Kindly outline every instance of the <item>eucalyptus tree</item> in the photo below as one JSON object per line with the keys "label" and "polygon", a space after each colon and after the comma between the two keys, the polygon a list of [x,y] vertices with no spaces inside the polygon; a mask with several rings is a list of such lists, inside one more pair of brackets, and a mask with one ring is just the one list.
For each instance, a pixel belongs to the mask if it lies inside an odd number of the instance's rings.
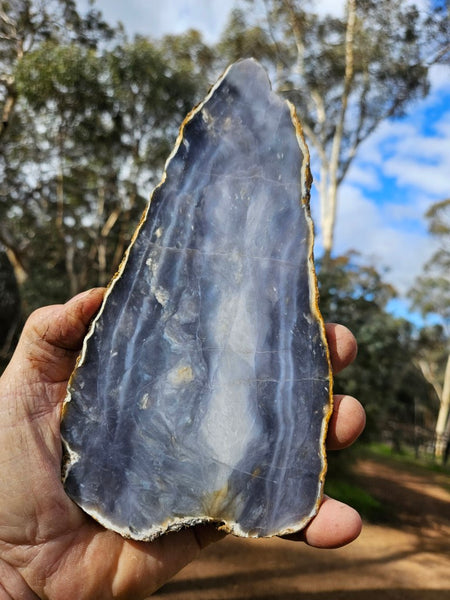
{"label": "eucalyptus tree", "polygon": [[22,150],[21,159],[32,146],[33,154],[15,166],[22,185],[10,192],[5,203],[8,218],[2,223],[4,245],[12,249],[25,275],[23,289],[30,308],[40,303],[46,295],[49,302],[63,299],[90,285],[104,285],[113,274],[143,210],[153,185],[161,177],[163,164],[175,139],[182,118],[196,100],[196,83],[189,73],[168,62],[159,47],[145,39],[139,38],[132,42],[124,41],[101,51],[74,43],[63,44],[48,40],[27,53],[16,70],[16,87],[21,97],[20,116],[29,115],[30,126],[14,143],[14,151]]}
{"label": "eucalyptus tree", "polygon": [[[115,31],[105,23],[99,12],[92,8],[82,17],[77,10],[75,0],[5,0],[0,3],[0,112],[1,116],[0,131],[0,243],[13,267],[18,283],[23,285],[29,274],[27,260],[26,244],[21,235],[17,235],[19,218],[23,217],[20,229],[30,224],[28,217],[36,210],[33,201],[33,185],[36,181],[35,164],[43,161],[43,156],[37,158],[36,137],[41,124],[36,123],[36,116],[22,97],[22,91],[18,82],[18,75],[30,55],[46,45],[71,44],[87,48],[95,48],[99,42],[110,39]],[[25,202],[30,202],[26,215],[21,214]]]}
{"label": "eucalyptus tree", "polygon": [[[118,144],[118,135],[111,121],[112,100],[105,84],[105,71],[101,55],[95,50],[75,44],[62,44],[47,40],[28,53],[16,70],[17,87],[26,110],[33,114],[34,122],[33,140],[35,153],[22,174],[28,183],[29,195],[18,196],[14,208],[10,210],[9,228],[19,218],[20,237],[35,251],[28,253],[28,289],[35,295],[41,295],[46,287],[57,300],[81,290],[86,284],[94,282],[92,275],[92,244],[96,247],[95,254],[101,253],[102,206],[111,198],[113,203],[117,203],[114,185],[116,177],[112,168]],[[42,277],[43,266],[47,267],[47,283]],[[40,255],[40,248],[45,249],[48,259]],[[53,267],[49,270],[49,259],[53,253]],[[23,225],[28,220],[32,221],[26,230]],[[35,262],[39,256],[41,268]]]}
{"label": "eucalyptus tree", "polygon": [[[192,76],[197,56],[208,55],[207,48],[195,32],[154,42],[140,37],[132,41],[105,24],[99,13],[92,10],[83,18],[76,12],[75,3],[68,0],[32,1],[1,2],[1,68],[4,75],[0,87],[0,110],[5,120],[0,138],[0,250],[12,266],[21,297],[23,317],[43,303],[64,301],[71,295],[91,285],[104,285],[114,273],[149,197],[150,190],[161,176],[164,162],[184,116],[197,100],[197,79]],[[179,61],[175,50],[178,45],[186,49]],[[197,41],[189,50],[189,41]]]}
{"label": "eucalyptus tree", "polygon": [[416,360],[424,375],[433,387],[438,401],[438,407],[435,425],[435,454],[439,461],[443,459],[446,447],[450,439],[450,276],[450,198],[432,205],[426,214],[430,233],[437,243],[437,250],[425,265],[423,272],[417,279],[410,293],[413,306],[421,311],[425,317],[432,315],[438,318],[438,322],[421,330],[418,341],[417,356]]}
{"label": "eucalyptus tree", "polygon": [[[97,10],[91,8],[84,17],[79,15],[74,0],[1,0],[0,5],[0,258],[0,276],[2,291],[0,298],[1,311],[4,316],[0,336],[0,352],[3,358],[8,356],[16,328],[20,321],[20,311],[22,292],[30,273],[29,248],[27,237],[38,235],[39,231],[33,229],[36,207],[31,183],[35,177],[37,126],[35,116],[21,96],[17,80],[17,73],[27,55],[45,42],[54,41],[73,42],[86,47],[95,47],[99,40],[105,40],[113,36],[113,30],[102,20]],[[28,226],[28,235],[22,235]],[[28,209],[23,213],[24,204]]]}
{"label": "eucalyptus tree", "polygon": [[13,117],[18,98],[15,71],[17,66],[25,56],[43,42],[51,40],[67,43],[71,42],[90,47],[95,47],[100,40],[109,39],[114,35],[114,30],[101,18],[101,14],[92,7],[84,17],[77,10],[75,0],[1,0],[0,5],[0,111],[2,115],[0,126],[0,141],[4,137]]}
{"label": "eucalyptus tree", "polygon": [[403,114],[413,100],[426,94],[429,88],[428,74],[431,64],[449,59],[448,14],[443,2],[432,2],[425,13],[408,0],[346,0],[342,17],[315,13],[314,3],[300,0],[246,0],[233,12],[220,44],[220,55],[226,61],[251,54],[265,62],[279,91],[292,101],[297,108],[308,141],[314,152],[314,169],[320,195],[322,236],[325,254],[330,256],[333,248],[338,189],[346,175],[362,142],[369,137],[383,120]]}

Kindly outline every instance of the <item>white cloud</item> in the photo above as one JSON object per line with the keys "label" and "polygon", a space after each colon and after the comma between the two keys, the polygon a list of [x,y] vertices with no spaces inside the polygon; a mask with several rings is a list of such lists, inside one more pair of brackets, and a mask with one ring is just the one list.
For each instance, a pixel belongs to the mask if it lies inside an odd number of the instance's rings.
{"label": "white cloud", "polygon": [[396,225],[394,226],[405,228],[405,223],[412,222],[416,222],[420,220],[421,225],[420,229],[422,232],[425,228],[422,218],[429,207],[430,203],[430,197],[425,194],[414,194],[413,196],[409,197],[407,202],[403,203],[395,202],[390,202],[384,205],[383,209],[384,215],[388,222]]}
{"label": "white cloud", "polygon": [[421,271],[424,264],[436,249],[430,238],[418,227],[402,227],[400,222],[405,219],[422,220],[423,199],[414,205],[377,204],[368,198],[358,189],[350,185],[343,185],[340,191],[340,199],[338,208],[335,251],[338,255],[353,249],[359,251],[368,262],[372,262],[380,272],[387,270],[385,280],[392,284],[400,294],[405,294]]}
{"label": "white cloud", "polygon": [[426,99],[422,101],[425,104],[434,104],[443,92],[448,92],[450,89],[450,79],[448,75],[448,65],[444,64],[438,64],[432,66],[429,72],[429,76],[431,87],[430,92]]}
{"label": "white cloud", "polygon": [[380,268],[387,267],[388,271],[385,277],[402,295],[411,287],[416,276],[420,274],[423,265],[431,256],[435,249],[435,242],[428,234],[424,214],[431,204],[450,195],[450,105],[444,101],[450,94],[449,68],[440,66],[431,70],[431,92],[425,99],[415,102],[405,118],[383,122],[370,138],[361,145],[358,155],[339,194],[335,252],[340,253],[355,248],[369,258],[373,257]]}
{"label": "white cloud", "polygon": [[[179,34],[190,28],[198,29],[202,31],[205,40],[209,43],[215,42],[225,25],[229,12],[236,2],[232,0],[223,0],[219,2],[208,0],[166,0],[162,2],[158,0],[129,0],[125,3],[121,0],[97,0],[95,5],[103,14],[106,20],[111,23],[123,22],[126,30],[130,35],[138,33],[156,38],[168,33]],[[78,0],[78,4],[84,11],[87,6],[87,0]]]}
{"label": "white cloud", "polygon": [[406,136],[397,138],[392,156],[383,162],[383,170],[386,175],[394,177],[400,186],[413,186],[418,190],[426,191],[431,195],[446,197],[450,194],[450,110],[443,118],[434,125],[435,135],[428,135],[415,131]]}
{"label": "white cloud", "polygon": [[[446,173],[450,173],[450,161],[447,161],[447,166],[441,162],[435,165],[429,165],[419,159],[415,160],[411,157],[403,157],[399,155],[386,161],[384,170],[385,174],[395,177],[398,185],[403,186],[413,186],[420,190],[427,191],[431,194],[444,197],[448,195],[450,190],[449,177]],[[447,171],[443,171],[446,167]]]}
{"label": "white cloud", "polygon": [[359,163],[352,165],[347,176],[347,183],[350,183],[354,185],[362,186],[369,189],[380,189],[380,182],[377,171],[374,165],[365,163]]}

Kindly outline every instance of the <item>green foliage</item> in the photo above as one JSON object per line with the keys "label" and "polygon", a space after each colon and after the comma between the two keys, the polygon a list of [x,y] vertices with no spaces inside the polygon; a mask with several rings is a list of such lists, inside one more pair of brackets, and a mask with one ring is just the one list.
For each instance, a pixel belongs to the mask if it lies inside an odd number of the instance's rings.
{"label": "green foliage", "polygon": [[404,319],[394,318],[385,308],[396,293],[391,286],[383,282],[382,277],[372,265],[360,265],[357,254],[351,254],[324,261],[319,266],[320,302],[321,310],[326,320],[343,323],[354,333],[358,342],[358,356],[354,364],[335,378],[335,393],[344,393],[356,396],[364,405],[367,415],[367,424],[364,440],[386,438],[395,440],[398,445],[403,441],[412,445],[415,443],[415,426],[427,424],[423,421],[428,414],[432,400],[431,389],[413,362],[415,347],[412,325]]}
{"label": "green foliage", "polygon": [[[85,48],[75,43],[68,45],[63,45],[54,41],[45,41],[38,48],[27,53],[17,66],[15,74],[18,94],[27,101],[28,105],[36,112],[45,111],[49,114],[57,115],[62,120],[77,119],[75,126],[83,128],[98,128],[99,122],[93,119],[99,119],[103,110],[111,109],[100,78],[103,67],[95,50]],[[92,115],[90,110],[93,106],[98,107],[101,111],[99,115]]]}
{"label": "green foliage", "polygon": [[0,14],[0,108],[3,118],[0,128],[0,142],[14,116],[14,107],[18,97],[15,79],[15,69],[29,52],[38,48],[42,44],[51,41],[68,45],[72,43],[82,47],[95,48],[99,44],[112,38],[115,34],[115,30],[108,26],[97,10],[91,9],[84,18],[77,11],[74,0],[15,0],[1,2]]}
{"label": "green foliage", "polygon": [[[416,453],[412,450],[404,447],[401,452],[397,452],[391,445],[377,442],[373,442],[365,445],[361,452],[362,457],[369,458],[400,468],[404,471],[409,470],[413,473],[426,474],[426,470],[436,473],[441,473],[446,475],[450,474],[450,465],[438,464],[429,456],[418,457]],[[447,486],[450,491],[450,481]]]}
{"label": "green foliage", "polygon": [[368,521],[376,523],[385,522],[390,519],[390,508],[378,500],[356,483],[350,483],[346,481],[329,477],[326,482],[325,490],[326,494],[334,498],[351,506],[358,511],[362,518]]}
{"label": "green foliage", "polygon": [[[357,455],[354,451],[352,466],[347,464],[344,471],[341,464],[336,464],[336,456],[332,452],[329,457],[331,463],[325,486],[325,492],[331,496],[354,507],[361,515],[365,519],[371,522],[379,523],[397,521],[399,517],[399,507],[385,497],[381,499],[367,491],[367,481],[361,480],[358,468],[354,468],[359,460],[365,461],[369,460],[373,463],[387,466],[395,472],[404,473],[409,473],[413,476],[429,480],[432,475],[434,483],[441,486],[445,489],[449,490],[448,477],[450,466],[438,465],[429,458],[419,458],[413,450],[405,449],[397,453],[390,444],[373,442],[364,445],[358,444]],[[440,474],[444,475],[441,479]]]}
{"label": "green foliage", "polygon": [[[155,174],[160,175],[162,166],[170,151],[182,120],[187,112],[191,109],[197,98],[198,84],[190,69],[193,65],[183,56],[179,65],[175,57],[166,54],[167,41],[157,45],[142,37],[137,37],[134,42],[117,45],[106,58],[111,86],[110,93],[114,103],[113,121],[121,133],[121,143],[127,154],[134,162],[134,168],[138,170],[133,174],[134,180],[142,185],[155,182]],[[140,179],[142,169],[146,171],[147,179]],[[180,45],[186,36],[180,36]]]}
{"label": "green foliage", "polygon": [[157,43],[141,37],[130,41],[106,25],[94,9],[82,18],[76,10],[75,3],[68,0],[51,0],[45,3],[35,0],[29,2],[2,3],[0,44],[4,52],[0,59],[6,75],[0,82],[0,110],[3,114],[3,125],[0,129],[0,243],[9,252],[19,286],[23,317],[42,304],[63,302],[77,292],[90,286],[105,285],[114,273],[142,213],[152,188],[161,176],[164,163],[175,140],[182,119],[199,98],[199,85],[204,84],[213,55],[203,43],[199,34],[193,31],[181,36],[169,36]]}
{"label": "green foliage", "polygon": [[222,68],[240,58],[254,58],[267,64],[272,64],[276,59],[276,49],[268,33],[262,25],[258,23],[254,24],[249,23],[246,13],[242,10],[236,8],[231,13],[226,27],[222,34],[217,50],[222,62]]}
{"label": "green foliage", "polygon": [[190,75],[191,78],[196,80],[201,88],[211,82],[209,76],[212,70],[214,70],[217,59],[217,53],[215,48],[206,45],[202,39],[201,33],[193,29],[191,29],[181,35],[167,35],[163,37],[159,45],[163,56],[168,63],[173,65],[177,64],[180,71]]}

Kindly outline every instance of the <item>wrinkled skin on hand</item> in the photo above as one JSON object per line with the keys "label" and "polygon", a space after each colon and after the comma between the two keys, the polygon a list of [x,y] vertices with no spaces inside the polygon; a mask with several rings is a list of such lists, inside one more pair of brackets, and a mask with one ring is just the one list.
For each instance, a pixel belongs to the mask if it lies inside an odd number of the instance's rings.
{"label": "wrinkled skin on hand", "polygon": [[[62,452],[59,428],[61,407],[68,379],[72,371],[90,320],[99,308],[104,290],[95,289],[74,298],[64,305],[50,306],[37,310],[27,321],[15,353],[0,382],[0,600],[13,599],[84,600],[129,599],[138,600],[147,597],[184,566],[198,555],[202,548],[224,536],[211,526],[200,526],[165,535],[150,543],[125,540],[115,533],[106,530],[81,511],[65,494],[60,478]],[[359,515],[351,508],[331,499],[325,498],[318,514],[304,531],[292,537],[317,547],[336,547],[348,543],[358,536],[361,526]],[[359,403],[350,396],[335,397],[335,406],[329,429],[328,444],[329,449],[339,449],[351,444],[364,427],[364,412]],[[328,325],[327,330],[333,367],[336,372],[347,366],[356,355],[356,342],[348,330],[338,325]]]}

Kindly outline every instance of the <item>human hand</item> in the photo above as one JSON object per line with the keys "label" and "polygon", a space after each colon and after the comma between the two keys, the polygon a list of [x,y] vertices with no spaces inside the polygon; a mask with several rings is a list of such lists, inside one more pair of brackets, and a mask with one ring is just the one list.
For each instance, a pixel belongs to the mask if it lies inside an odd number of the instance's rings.
{"label": "human hand", "polygon": [[[59,427],[61,407],[69,377],[72,371],[90,320],[99,307],[103,296],[103,289],[95,289],[74,298],[64,305],[44,307],[32,314],[25,326],[15,353],[0,381],[0,557],[0,600],[15,599],[67,600],[141,599],[148,596],[199,554],[202,548],[224,536],[212,526],[198,526],[162,536],[151,543],[137,542],[124,539],[114,532],[106,530],[80,510],[66,495],[60,480],[62,452]],[[295,537],[317,547],[336,547],[350,542],[359,534],[361,523],[359,516],[352,508],[330,499],[325,499],[317,515],[306,529]],[[335,397],[335,408],[329,425],[328,444],[329,449],[340,449],[354,441],[364,427],[364,411],[357,401],[347,396]],[[338,325],[328,325],[327,330],[333,369],[337,372],[349,364],[356,355],[356,342],[348,330]]]}

